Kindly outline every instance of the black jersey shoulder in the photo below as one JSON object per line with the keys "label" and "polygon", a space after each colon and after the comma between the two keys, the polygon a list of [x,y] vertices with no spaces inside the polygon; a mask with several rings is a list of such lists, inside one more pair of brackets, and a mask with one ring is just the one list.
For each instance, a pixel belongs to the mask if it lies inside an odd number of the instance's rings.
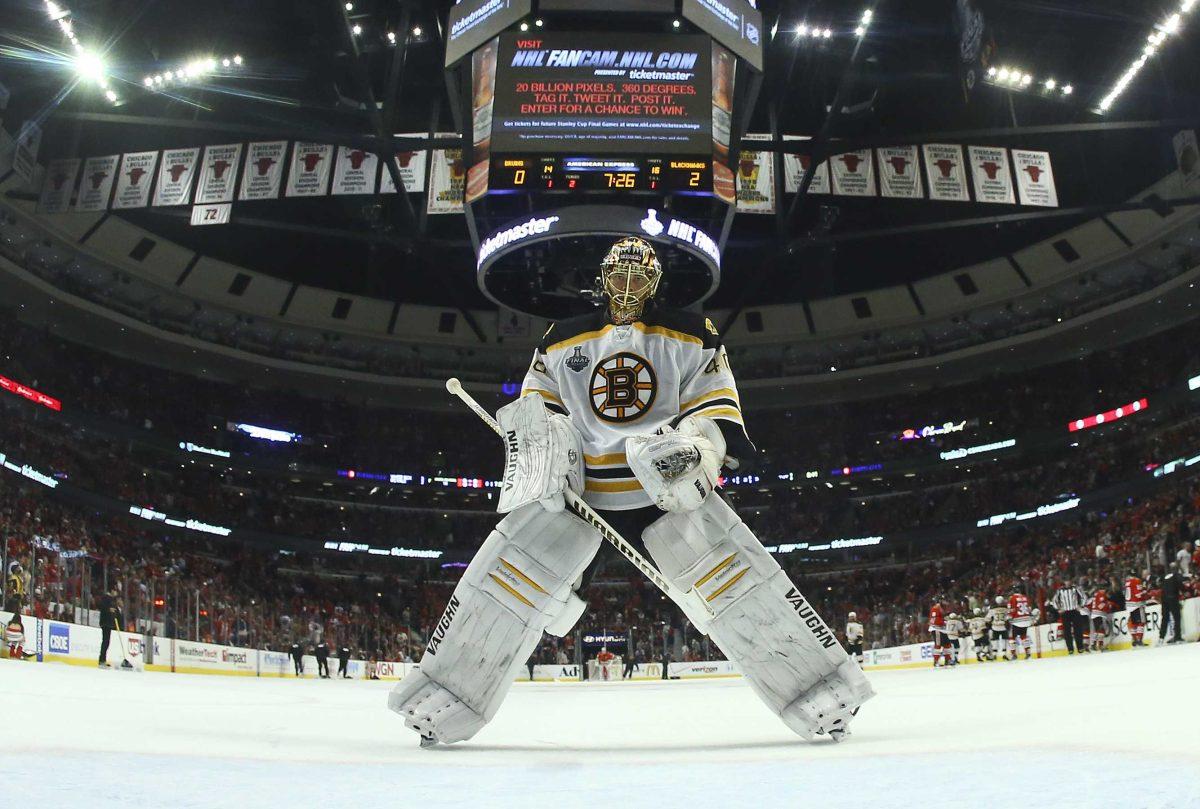
{"label": "black jersey shoulder", "polygon": [[552,324],[543,337],[538,348],[539,353],[546,353],[551,346],[573,338],[583,334],[601,329],[609,322],[604,310],[598,310],[558,321]]}
{"label": "black jersey shoulder", "polygon": [[721,339],[713,323],[704,314],[664,307],[654,307],[647,310],[642,319],[644,325],[661,327],[688,335],[702,340],[706,349],[715,349],[720,347]]}

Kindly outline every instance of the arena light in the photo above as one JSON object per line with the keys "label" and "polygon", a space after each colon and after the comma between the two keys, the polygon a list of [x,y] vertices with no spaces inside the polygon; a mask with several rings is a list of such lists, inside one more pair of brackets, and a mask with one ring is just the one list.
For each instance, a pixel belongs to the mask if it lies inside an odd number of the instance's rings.
{"label": "arena light", "polygon": [[0,375],[0,389],[7,391],[40,405],[60,413],[62,409],[61,401],[20,383]]}
{"label": "arena light", "polygon": [[1068,423],[1067,427],[1070,432],[1075,432],[1103,425],[1131,416],[1144,411],[1148,408],[1148,401],[1145,397],[1136,401],[1121,407],[1091,416],[1074,420]]}
{"label": "arena light", "polygon": [[302,436],[296,433],[244,423],[237,423],[229,426],[232,431],[244,433],[252,438],[278,443],[297,443]]}
{"label": "arena light", "polygon": [[1171,14],[1156,26],[1154,31],[1149,34],[1142,52],[1129,66],[1099,103],[1096,112],[1103,114],[1109,111],[1137,77],[1150,59],[1157,55],[1168,38],[1180,33],[1186,25],[1187,17],[1195,8],[1198,0],[1182,0],[1177,11]]}
{"label": "arena light", "polygon": [[1200,375],[1198,375],[1193,377],[1188,380],[1188,384],[1189,390],[1194,391],[1200,388]]}
{"label": "arena light", "polygon": [[1016,446],[1016,439],[1008,439],[991,443],[941,452],[940,457],[942,461],[949,461],[958,460],[969,456],[1008,449]]}

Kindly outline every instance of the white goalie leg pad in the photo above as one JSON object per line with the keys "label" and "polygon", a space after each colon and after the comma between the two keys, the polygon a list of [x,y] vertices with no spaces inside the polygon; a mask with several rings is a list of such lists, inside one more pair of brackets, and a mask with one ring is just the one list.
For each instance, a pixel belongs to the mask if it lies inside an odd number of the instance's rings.
{"label": "white goalie leg pad", "polygon": [[794,731],[808,739],[825,732],[840,740],[853,714],[874,692],[861,669],[844,651],[836,637],[736,513],[718,496],[713,495],[693,512],[666,514],[646,529],[643,536],[647,549],[665,577],[671,580],[683,593],[693,588],[714,608],[707,633],[730,659],[737,663],[759,697]]}
{"label": "white goalie leg pad", "polygon": [[532,503],[506,516],[495,528],[465,572],[428,643],[420,664],[389,695],[389,707],[425,738],[447,743],[469,739],[493,717],[522,667],[547,629],[552,626],[565,634],[571,627],[562,628],[566,620],[579,620],[581,600],[571,590],[598,551],[601,540],[600,535],[569,512],[550,512]]}

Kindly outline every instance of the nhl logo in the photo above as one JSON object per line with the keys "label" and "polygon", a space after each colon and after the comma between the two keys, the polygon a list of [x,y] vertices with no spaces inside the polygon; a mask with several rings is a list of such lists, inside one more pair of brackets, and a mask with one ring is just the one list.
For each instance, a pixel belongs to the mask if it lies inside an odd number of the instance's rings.
{"label": "nhl logo", "polygon": [[575,347],[573,355],[566,359],[564,364],[573,372],[579,373],[585,370],[590,364],[590,358],[582,354],[582,347]]}

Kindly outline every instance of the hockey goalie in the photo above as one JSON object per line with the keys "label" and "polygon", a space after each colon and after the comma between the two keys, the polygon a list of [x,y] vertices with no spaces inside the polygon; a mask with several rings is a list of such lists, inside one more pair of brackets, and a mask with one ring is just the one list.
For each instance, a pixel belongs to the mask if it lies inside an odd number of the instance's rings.
{"label": "hockey goalie", "polygon": [[757,695],[787,726],[807,740],[824,733],[840,741],[859,708],[874,692],[857,663],[847,655],[830,629],[729,505],[715,492],[722,467],[736,469],[756,452],[746,434],[736,385],[716,328],[702,316],[655,305],[662,269],[650,243],[631,236],[614,244],[602,263],[598,285],[606,305],[597,312],[553,324],[536,350],[519,398],[496,414],[506,447],[506,467],[498,511],[504,515],[464,573],[429,640],[420,664],[389,694],[389,707],[420,735],[423,746],[469,740],[491,719],[544,632],[564,637],[585,612],[581,594],[613,549],[593,527],[564,507],[564,492],[570,488],[630,543],[645,552],[680,595],[676,600],[690,621],[736,663]]}

